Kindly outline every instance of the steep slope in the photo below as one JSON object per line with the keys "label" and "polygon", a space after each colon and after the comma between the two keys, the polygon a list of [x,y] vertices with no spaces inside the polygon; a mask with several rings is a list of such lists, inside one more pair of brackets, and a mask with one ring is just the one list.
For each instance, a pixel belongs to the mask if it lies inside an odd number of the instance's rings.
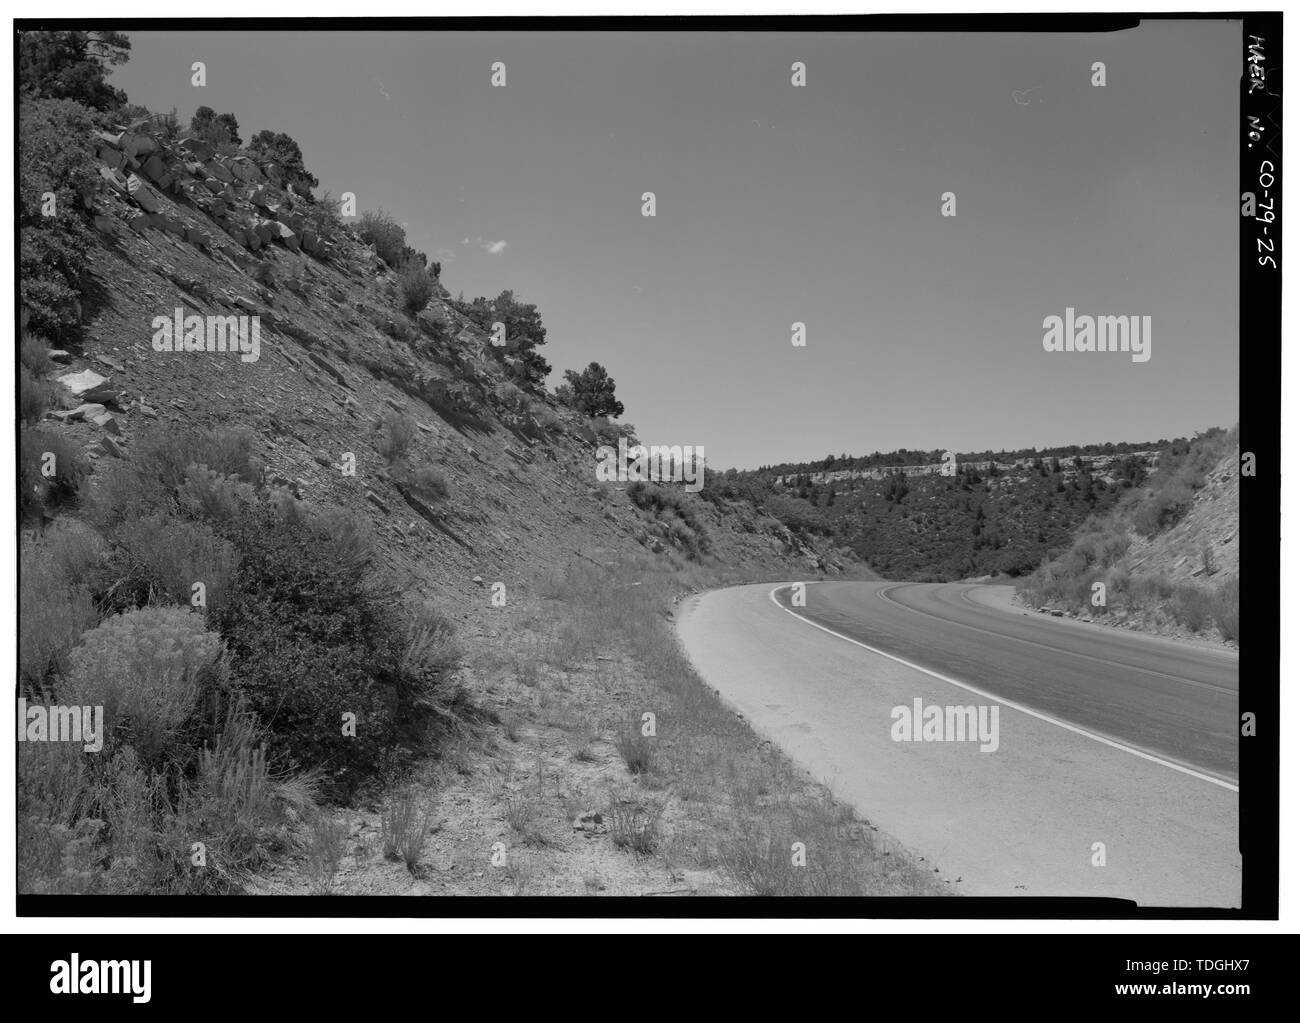
{"label": "steep slope", "polygon": [[1120,564],[1129,571],[1164,576],[1173,581],[1196,579],[1207,581],[1236,576],[1239,572],[1239,512],[1240,466],[1238,453],[1234,451],[1223,456],[1206,475],[1204,485],[1195,492],[1185,518],[1170,529],[1150,538],[1135,533],[1128,553]]}
{"label": "steep slope", "polygon": [[[480,600],[473,577],[495,580],[535,573],[575,559],[603,561],[641,549],[674,550],[669,532],[626,500],[620,485],[597,484],[592,449],[597,438],[591,424],[541,395],[527,395],[509,381],[484,332],[454,309],[443,287],[416,319],[401,313],[398,276],[345,225],[337,225],[247,159],[213,156],[198,142],[174,144],[140,126],[99,140],[105,184],[93,198],[101,245],[91,256],[91,299],[84,311],[83,344],[59,379],[90,369],[108,378],[92,392],[113,416],[102,426],[62,410],[51,413],[105,470],[118,451],[128,458],[136,430],[155,422],[203,426],[242,426],[256,431],[269,480],[287,483],[300,497],[364,510],[376,525],[384,558],[435,597]],[[154,317],[259,316],[261,333],[258,360],[244,362],[237,353],[155,351]],[[810,558],[783,528],[752,534],[718,509],[686,496],[701,507],[715,557],[726,564],[765,563],[772,555]],[[408,418],[418,427],[405,460],[413,465],[437,464],[450,494],[435,510],[379,452],[391,416]]]}
{"label": "steep slope", "polygon": [[[658,484],[601,482],[596,449],[621,433],[512,382],[511,362],[436,281],[433,297],[414,317],[404,311],[400,277],[348,226],[277,180],[277,171],[138,124],[95,136],[95,184],[80,194],[91,236],[73,340],[52,351],[33,333],[23,335],[21,673],[26,694],[62,700],[116,648],[122,664],[149,653],[127,628],[176,629],[211,652],[219,638],[236,663],[228,675],[212,666],[168,756],[139,761],[131,717],[109,729],[108,756],[84,762],[67,744],[24,743],[19,771],[19,889],[26,893],[249,892],[647,894],[761,890],[748,865],[795,814],[834,864],[806,882],[809,894],[931,891],[933,882],[754,734],[689,671],[664,618],[685,592],[725,582],[838,574],[850,561],[741,503]],[[168,344],[189,332],[189,317],[257,317],[246,351]],[[224,603],[188,606],[200,545],[253,613],[222,618]],[[403,607],[392,645],[365,646],[339,593]],[[356,705],[366,703],[357,720],[374,760],[349,753],[347,789],[339,781],[340,715]],[[347,548],[313,518],[325,508],[366,524],[376,543]],[[437,682],[416,690],[368,653],[396,649],[398,664]],[[180,494],[205,478],[220,515]],[[429,729],[410,742],[371,725],[395,719],[413,735],[432,716]],[[163,505],[131,503],[167,471]],[[652,742],[640,731],[647,706],[665,722]],[[345,586],[339,571],[383,591],[377,599]],[[204,460],[232,435],[235,458]],[[286,765],[284,740],[312,753]],[[201,836],[210,861],[194,864],[193,842]],[[40,469],[52,451],[60,468],[47,480]],[[245,696],[268,697],[245,716]]]}
{"label": "steep slope", "polygon": [[1085,522],[1071,546],[1022,581],[1017,593],[1028,605],[1053,613],[1086,616],[1100,622],[1172,635],[1199,636],[1234,643],[1237,638],[1239,578],[1239,501],[1240,467],[1236,428],[1229,431],[1215,428],[1163,453],[1159,467],[1147,483],[1126,495],[1110,513]]}

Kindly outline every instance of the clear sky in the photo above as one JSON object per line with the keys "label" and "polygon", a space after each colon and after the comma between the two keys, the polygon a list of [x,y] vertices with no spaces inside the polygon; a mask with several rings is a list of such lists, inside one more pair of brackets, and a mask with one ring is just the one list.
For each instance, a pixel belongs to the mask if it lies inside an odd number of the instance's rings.
{"label": "clear sky", "polygon": [[[407,225],[409,242],[443,263],[443,284],[467,297],[509,289],[540,307],[555,375],[595,360],[607,366],[643,443],[702,445],[714,469],[907,448],[968,450],[1173,437],[1238,419],[1236,135],[1240,29],[1235,22],[1149,22],[1131,32],[1099,35],[584,33],[131,33],[132,57],[111,78],[135,102],[188,117],[199,104],[236,115],[245,139],[264,127],[293,135],[324,190],[356,192],[360,208],[382,208]],[[1152,360],[1140,365],[1121,353],[1044,353],[1042,320],[1070,306],[1080,314],[1152,316]],[[190,86],[192,61],[206,62],[207,87]],[[807,88],[791,86],[792,62],[807,64]],[[790,345],[792,322],[807,324],[807,347]],[[507,87],[491,87],[492,62],[506,63]],[[642,192],[656,192],[657,217],[641,216]],[[957,216],[941,217],[941,193],[955,192]],[[1093,61],[1106,62],[1107,86],[1091,86]]]}

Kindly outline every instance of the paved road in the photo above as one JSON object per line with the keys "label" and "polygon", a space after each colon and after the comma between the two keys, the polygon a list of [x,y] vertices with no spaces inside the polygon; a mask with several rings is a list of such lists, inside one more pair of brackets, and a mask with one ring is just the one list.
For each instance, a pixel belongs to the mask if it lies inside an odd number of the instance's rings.
{"label": "paved road", "polygon": [[[833,582],[808,584],[806,604],[789,614],[790,592],[763,585],[716,591],[687,600],[677,623],[683,643],[702,675],[762,731],[894,837],[936,864],[957,890],[975,894],[1097,895],[1131,899],[1145,905],[1238,906],[1240,901],[1236,782],[1237,657],[1231,652],[1026,613],[1011,604],[1010,587]],[[962,735],[958,707],[984,708],[986,737],[997,707],[997,745]],[[932,731],[910,721],[920,702],[922,712],[943,715]]]}
{"label": "paved road", "polygon": [[[1094,732],[1234,783],[1237,777],[1237,654],[1230,650],[1176,642],[1117,629],[1029,612],[1011,603],[1011,587],[964,584],[828,583],[807,586],[806,607],[794,609],[802,616],[865,643]],[[785,606],[790,606],[790,591],[776,594]]]}

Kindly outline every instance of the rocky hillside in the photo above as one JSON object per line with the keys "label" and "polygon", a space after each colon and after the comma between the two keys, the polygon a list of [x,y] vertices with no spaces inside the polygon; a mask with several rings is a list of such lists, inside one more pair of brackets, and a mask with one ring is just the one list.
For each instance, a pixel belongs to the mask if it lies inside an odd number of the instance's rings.
{"label": "rocky hillside", "polygon": [[[747,891],[755,886],[740,869],[786,810],[816,815],[826,844],[844,853],[834,889],[859,894],[893,863],[925,891],[931,882],[897,851],[882,850],[818,788],[757,738],[691,674],[664,619],[683,591],[730,581],[838,574],[853,562],[742,502],[673,484],[601,480],[596,449],[630,435],[630,427],[581,414],[546,391],[515,349],[494,347],[476,303],[453,302],[438,272],[399,247],[388,262],[356,225],[245,150],[182,138],[165,118],[122,123],[65,99],[23,99],[20,155],[23,327],[20,350],[20,688],[39,714],[46,703],[109,707],[99,757],[66,743],[23,742],[19,770],[19,889],[25,893],[329,892],[635,894],[662,892],[667,851],[672,890]],[[776,803],[735,802],[731,788],[758,775]],[[674,725],[648,747],[640,717],[648,705]]]}
{"label": "rocky hillside", "polygon": [[1087,617],[1105,623],[1184,637],[1197,636],[1233,643],[1237,640],[1239,577],[1239,454],[1236,430],[1210,429],[1183,446],[1167,449],[1149,481],[1126,495],[1108,514],[1087,520],[1068,549],[1040,567],[1017,587],[1021,600],[1048,613]]}
{"label": "rocky hillside", "polygon": [[1150,538],[1134,532],[1132,543],[1121,565],[1130,572],[1157,575],[1179,582],[1195,579],[1206,582],[1237,576],[1239,571],[1239,510],[1240,468],[1238,451],[1234,450],[1223,456],[1205,476],[1205,483],[1193,493],[1190,507],[1184,518],[1171,528]]}
{"label": "rocky hillside", "polygon": [[[47,415],[97,463],[90,489],[117,458],[130,459],[135,432],[157,422],[204,427],[241,426],[255,431],[269,480],[289,487],[299,498],[358,509],[373,521],[384,557],[423,592],[452,602],[483,600],[477,580],[506,581],[575,560],[603,562],[639,549],[678,559],[688,553],[672,520],[631,504],[620,484],[597,484],[592,450],[610,424],[586,420],[541,394],[527,394],[511,382],[482,329],[456,310],[439,280],[432,301],[414,318],[401,311],[398,275],[349,227],[279,180],[277,169],[242,156],[222,157],[196,138],[170,141],[145,122],[94,135],[101,184],[87,199],[99,239],[89,258],[91,302],[83,303],[80,350],[55,352],[62,399]],[[787,559],[805,572],[836,567],[773,520],[744,519],[685,494],[707,536],[708,556],[732,565]],[[155,351],[155,319],[191,316],[258,316],[261,349],[255,362],[227,352]],[[436,502],[421,494],[408,468],[432,465],[445,477],[446,498]]]}

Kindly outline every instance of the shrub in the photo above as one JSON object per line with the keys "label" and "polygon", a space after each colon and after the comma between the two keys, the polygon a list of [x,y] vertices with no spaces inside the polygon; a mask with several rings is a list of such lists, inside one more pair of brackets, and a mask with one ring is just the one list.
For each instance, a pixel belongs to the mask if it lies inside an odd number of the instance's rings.
{"label": "shrub", "polygon": [[1231,576],[1220,584],[1214,593],[1211,604],[1211,614],[1224,639],[1233,642],[1239,642],[1239,577]]}
{"label": "shrub", "polygon": [[168,835],[171,809],[164,783],[160,777],[141,766],[136,752],[128,745],[104,755],[108,767],[95,781],[98,812],[108,827],[103,846],[108,870],[97,880],[109,891],[129,892],[168,891],[184,873],[184,850],[176,836]]}
{"label": "shrub", "polygon": [[298,211],[303,215],[305,226],[314,231],[324,240],[334,240],[341,232],[344,225],[340,212],[341,202],[333,197],[328,190],[317,202]]}
{"label": "shrub", "polygon": [[402,265],[406,249],[406,237],[404,229],[394,221],[392,217],[381,210],[377,212],[363,211],[357,226],[358,234],[364,243],[373,244],[379,257],[392,268]]}
{"label": "shrub", "polygon": [[1193,497],[1192,487],[1181,479],[1177,479],[1147,494],[1144,499],[1135,509],[1132,516],[1133,527],[1145,536],[1150,537],[1170,528],[1182,519],[1191,505]]}
{"label": "shrub", "polygon": [[319,186],[319,180],[305,168],[303,155],[297,142],[285,133],[277,133],[263,129],[251,138],[247,146],[248,155],[260,165],[274,164],[280,178],[284,183],[293,185],[301,196],[310,200],[310,189]]}
{"label": "shrub", "polygon": [[214,145],[232,144],[236,147],[242,144],[238,123],[233,113],[224,113],[219,115],[210,107],[203,105],[197,108],[191,120],[190,132],[199,138]]}
{"label": "shrub", "polygon": [[481,389],[462,379],[432,377],[421,381],[419,396],[435,411],[449,423],[458,429],[471,428],[487,431],[491,429],[490,422],[483,415],[483,395]]}
{"label": "shrub", "polygon": [[[19,164],[20,291],[22,304],[33,330],[60,340],[73,336],[80,324],[80,304],[86,267],[86,254],[93,238],[85,220],[82,196],[92,194],[100,181],[90,141],[94,127],[90,110],[69,99],[33,99],[26,96],[20,103]],[[54,202],[52,213],[46,200],[53,192]]]}
{"label": "shrub", "polygon": [[348,510],[335,506],[327,506],[313,511],[310,528],[329,543],[328,556],[354,574],[359,574],[369,567],[373,557],[375,542],[373,529],[367,519]]}
{"label": "shrub", "polygon": [[24,742],[17,749],[18,775],[18,809],[21,814],[29,814],[51,823],[71,825],[94,808],[92,798],[93,781],[88,776],[93,763],[75,743],[38,743]]}
{"label": "shrub", "polygon": [[1085,534],[1076,541],[1073,552],[1082,558],[1082,568],[1097,566],[1104,568],[1111,566],[1127,552],[1131,541],[1127,532],[1116,526],[1110,531],[1099,528]]}
{"label": "shrub", "polygon": [[102,465],[96,470],[94,485],[84,503],[84,513],[87,519],[105,534],[109,534],[125,521],[146,516],[152,513],[170,510],[166,491],[156,479],[152,481],[142,478],[136,462],[121,462],[111,465]]}
{"label": "shrub", "polygon": [[134,750],[128,745],[96,758],[96,765],[106,764],[91,783],[97,799],[96,813],[106,828],[101,835],[100,853],[103,863],[94,881],[96,887],[111,893],[162,892],[174,889],[176,879],[188,865],[181,837],[167,834],[171,809],[163,777],[142,767]]}
{"label": "shrub", "polygon": [[[315,812],[313,788],[306,779],[274,775],[256,721],[237,704],[229,708],[211,743],[187,757],[168,785],[164,773],[143,769],[131,747],[124,747],[113,755],[108,783],[109,867],[106,884],[111,891],[126,892],[196,894],[242,892],[252,873],[276,848],[284,848],[294,824]],[[200,868],[191,862],[194,841],[203,841],[205,862]]]}
{"label": "shrub", "polygon": [[177,497],[180,508],[187,515],[220,523],[239,517],[256,501],[256,492],[253,487],[234,474],[224,476],[205,465],[191,465],[188,469],[185,481],[178,490]]}
{"label": "shrub", "polygon": [[[403,670],[407,644],[402,613],[390,589],[382,589],[337,559],[319,557],[320,536],[307,528],[280,519],[272,509],[260,507],[227,527],[227,535],[240,554],[240,565],[229,597],[217,620],[230,648],[235,686],[296,764],[322,769],[325,784],[332,792],[347,793],[374,773],[404,762],[423,739],[427,719],[417,700],[428,693],[428,679],[408,676]],[[356,720],[356,736],[344,735],[341,723]]]}
{"label": "shrub", "polygon": [[1129,604],[1140,609],[1155,609],[1167,603],[1174,594],[1175,587],[1163,574],[1135,576],[1129,583]]}
{"label": "shrub", "polygon": [[97,893],[101,878],[97,841],[104,824],[98,819],[84,818],[71,825],[56,823],[23,814],[19,817],[17,833],[18,854],[17,877],[19,893],[30,894],[77,895]]}
{"label": "shrub", "polygon": [[[524,789],[507,795],[504,814],[506,823],[524,845],[543,847],[549,844],[542,830],[541,790],[531,788],[525,783]],[[512,741],[518,740],[512,736]]]}
{"label": "shrub", "polygon": [[636,480],[629,483],[626,489],[627,496],[636,507],[656,514],[667,507],[673,507],[675,495],[670,494],[666,489],[655,484],[649,484],[643,481]]}
{"label": "shrub", "polygon": [[697,560],[711,551],[711,544],[707,530],[697,513],[696,506],[682,493],[670,487],[634,480],[626,487],[626,493],[634,505],[662,519],[667,512],[670,516],[665,524],[666,535],[685,550],[689,557]]}
{"label": "shrub", "polygon": [[40,545],[50,556],[52,568],[64,582],[77,585],[86,585],[94,595],[107,584],[110,570],[108,563],[108,546],[104,539],[90,526],[79,519],[61,516],[48,526],[40,538]]}
{"label": "shrub", "polygon": [[410,473],[407,482],[421,497],[431,502],[443,502],[449,497],[449,487],[445,475],[437,469],[431,466],[423,466]]}
{"label": "shrub", "polygon": [[[49,355],[49,347],[45,340],[36,335],[24,329],[21,336],[20,349],[20,361],[23,366],[38,378],[54,370],[54,364]],[[29,314],[24,312],[23,317],[25,321],[29,318]]]}
{"label": "shrub", "polygon": [[26,893],[57,894],[82,894],[96,890],[100,875],[100,852],[96,847],[104,822],[87,817],[94,808],[96,786],[89,770],[93,762],[76,743],[24,743],[17,748],[17,853],[18,891]]}
{"label": "shrub", "polygon": [[413,785],[406,785],[401,787],[386,800],[381,813],[381,848],[385,858],[403,861],[412,875],[417,873],[424,844],[431,829],[433,807],[424,803],[417,788]]}
{"label": "shrub", "polygon": [[433,294],[433,283],[428,271],[416,261],[410,259],[402,269],[399,280],[404,310],[413,317],[426,307]]}
{"label": "shrub", "polygon": [[626,439],[629,446],[635,446],[637,442],[635,435],[635,427],[628,423],[616,424],[603,417],[592,418],[590,425],[596,434],[598,445],[607,446],[616,448],[621,437]]}
{"label": "shrub", "polygon": [[681,521],[674,521],[668,524],[668,536],[672,543],[686,553],[688,557],[694,560],[699,560],[706,551],[705,545],[699,533]]}
{"label": "shrub", "polygon": [[25,365],[19,368],[20,391],[19,400],[19,419],[25,425],[31,425],[40,420],[54,403],[55,395],[53,386],[46,381],[38,379]]}
{"label": "shrub", "polygon": [[[872,830],[856,824],[851,811],[826,796],[795,801],[784,799],[765,805],[757,815],[746,814],[720,838],[720,872],[743,894],[767,897],[798,896],[844,897],[927,891],[922,876],[926,864],[918,865],[882,846]],[[790,844],[795,838],[807,847],[807,865],[791,869]]]}
{"label": "shrub", "polygon": [[125,588],[135,593],[137,604],[153,603],[160,596],[161,602],[191,606],[195,583],[203,583],[204,606],[211,617],[222,607],[238,566],[238,555],[229,543],[219,537],[204,523],[184,520],[156,513],[147,517],[130,520],[118,528],[117,537],[128,563],[129,579]]}
{"label": "shrub", "polygon": [[[1112,566],[1105,574],[1103,581],[1105,582],[1108,605],[1113,605],[1118,597],[1123,597],[1128,589],[1131,577],[1128,571],[1118,566]],[[1109,608],[1099,608],[1096,613],[1104,613]]]}
{"label": "shrub", "polygon": [[[202,748],[193,780],[185,786],[179,803],[177,817],[185,826],[178,830],[204,836],[207,864],[200,874],[221,877],[223,889],[239,889],[250,869],[265,860],[268,846],[277,845],[277,833],[286,822],[286,809],[300,811],[312,808],[311,785],[303,780],[277,782],[272,775],[261,733],[254,718],[237,704],[229,710],[223,730],[210,747]],[[214,885],[208,877],[200,882],[209,889]]]}
{"label": "shrub", "polygon": [[1212,595],[1209,590],[1195,583],[1186,583],[1175,588],[1172,612],[1174,619],[1194,632],[1201,632],[1212,618]]}
{"label": "shrub", "polygon": [[616,847],[627,849],[639,857],[648,856],[654,853],[660,841],[659,823],[667,804],[660,802],[643,802],[639,800],[612,796],[607,815],[612,842]]}
{"label": "shrub", "polygon": [[344,822],[335,818],[325,811],[318,811],[310,817],[306,849],[307,872],[314,894],[324,895],[332,892],[335,877],[347,845],[348,829]]}
{"label": "shrub", "polygon": [[50,675],[61,675],[68,669],[70,653],[80,640],[82,633],[94,626],[97,618],[88,588],[65,573],[54,548],[47,544],[25,541],[20,552],[19,622],[19,681],[26,691],[34,695],[42,692]]}
{"label": "shrub", "polygon": [[422,607],[409,609],[405,617],[405,637],[400,649],[399,670],[420,692],[416,695],[423,696],[433,692],[438,683],[450,675],[461,659],[461,652],[455,640],[454,626],[430,605],[426,604]]}
{"label": "shrub", "polygon": [[377,426],[381,436],[377,442],[377,448],[386,461],[391,463],[405,457],[409,450],[417,434],[416,424],[410,417],[394,412],[388,412]]}
{"label": "shrub", "polygon": [[22,227],[21,232],[20,279],[21,297],[25,307],[31,311],[33,321],[52,336],[65,340],[74,337],[80,326],[80,301],[85,262],[86,242],[75,228],[66,227],[62,232],[43,232],[35,227]]}
{"label": "shrub", "polygon": [[[253,433],[243,428],[219,430],[178,429],[160,424],[141,437],[136,455],[129,464],[113,468],[98,483],[89,500],[88,513],[95,525],[108,532],[124,521],[160,511],[182,511],[189,515],[220,515],[232,508],[231,500],[244,501],[249,495],[236,481],[257,487],[260,483],[265,466],[253,453]],[[191,473],[191,466],[203,466],[212,473]]]}
{"label": "shrub", "polygon": [[22,430],[20,441],[19,486],[20,512],[24,520],[36,518],[45,510],[68,504],[75,500],[89,471],[89,465],[82,451],[62,435],[36,428]]}
{"label": "shrub", "polygon": [[203,670],[211,667],[222,649],[219,637],[205,628],[202,618],[178,607],[148,607],[113,616],[83,636],[81,644],[70,653],[71,669],[55,691],[62,703],[104,707],[105,730],[118,742],[126,741],[146,763],[160,764],[176,733],[197,706]]}
{"label": "shrub", "polygon": [[564,429],[565,423],[561,416],[548,406],[544,405],[535,406],[534,414],[540,428],[547,434],[554,435],[559,433]]}
{"label": "shrub", "polygon": [[627,722],[616,734],[614,744],[632,774],[637,775],[648,773],[652,768],[654,757],[653,745],[649,738],[642,733],[640,720],[635,718]]}
{"label": "shrub", "polygon": [[[182,126],[177,107],[173,106],[169,112],[155,112],[141,104],[127,103],[113,112],[112,123],[119,124],[137,125],[140,130],[158,137],[167,142],[175,142],[180,136]],[[225,155],[230,147],[217,146],[218,151]]]}
{"label": "shrub", "polygon": [[436,345],[445,345],[450,339],[452,335],[450,322],[445,314],[427,309],[417,317],[419,329],[429,336]]}
{"label": "shrub", "polygon": [[266,504],[271,507],[282,521],[300,527],[309,528],[313,520],[307,503],[297,498],[289,486],[274,483],[267,491],[265,496]]}
{"label": "shrub", "polygon": [[498,405],[512,412],[523,413],[530,410],[532,402],[519,387],[508,381],[503,381],[492,388],[492,395]]}
{"label": "shrub", "polygon": [[137,458],[137,476],[142,480],[156,480],[172,495],[185,483],[192,465],[204,466],[221,476],[234,476],[248,484],[259,484],[263,467],[253,454],[254,435],[244,427],[212,430],[181,429],[160,426],[155,428],[142,440]]}
{"label": "shrub", "polygon": [[[176,608],[149,608],[114,617],[86,633],[67,678],[56,681],[52,694],[61,701],[104,705],[111,743],[101,756],[87,757],[66,743],[28,743],[19,748],[18,787],[19,888],[26,893],[238,893],[272,851],[285,848],[297,824],[316,815],[311,780],[274,771],[257,721],[236,701],[225,699],[219,637],[202,629],[199,618]],[[70,543],[62,558],[51,557],[54,570],[38,578],[56,579],[62,559],[77,564],[87,557]],[[205,862],[197,867],[192,862],[195,840],[204,844]],[[212,716],[197,713],[211,698]]]}

